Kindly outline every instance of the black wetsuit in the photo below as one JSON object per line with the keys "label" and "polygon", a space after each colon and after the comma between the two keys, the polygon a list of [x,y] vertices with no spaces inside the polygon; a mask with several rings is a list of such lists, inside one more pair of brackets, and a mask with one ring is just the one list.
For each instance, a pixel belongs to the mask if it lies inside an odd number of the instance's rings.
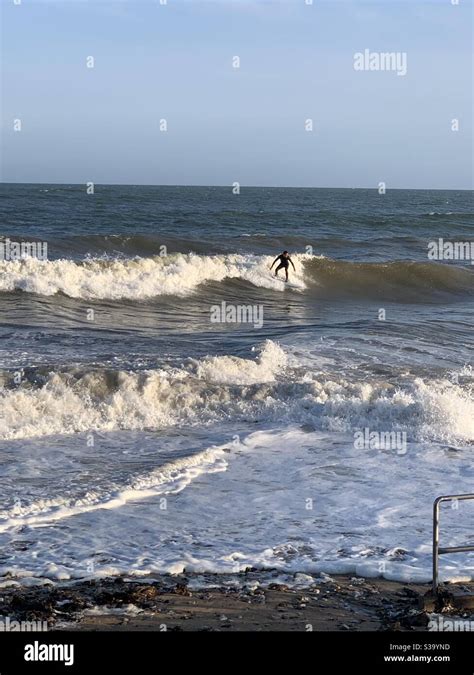
{"label": "black wetsuit", "polygon": [[285,257],[282,253],[282,255],[278,256],[277,260],[281,261],[275,270],[275,275],[280,269],[284,268],[286,271],[289,267],[289,264],[291,260],[289,257]]}

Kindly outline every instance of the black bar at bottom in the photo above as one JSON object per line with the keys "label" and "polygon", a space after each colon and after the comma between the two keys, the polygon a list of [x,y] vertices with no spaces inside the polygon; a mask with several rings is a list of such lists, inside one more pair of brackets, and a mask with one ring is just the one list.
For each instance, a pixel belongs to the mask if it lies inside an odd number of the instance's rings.
{"label": "black bar at bottom", "polygon": [[[0,675],[16,675],[40,673],[65,673],[90,675],[99,672],[114,674],[125,672],[137,675],[175,670],[186,673],[188,666],[190,674],[198,669],[223,672],[240,667],[244,675],[261,663],[267,673],[273,665],[282,667],[282,659],[290,659],[292,664],[306,662],[310,659],[312,671],[326,671],[344,667],[344,672],[367,668],[368,672],[433,673],[449,673],[473,675],[473,633],[445,633],[434,630],[430,632],[303,632],[279,633],[167,632],[96,632],[0,633]],[[35,643],[39,645],[73,645],[73,664],[51,661],[25,661],[25,655]],[[41,654],[38,646],[35,654]]]}

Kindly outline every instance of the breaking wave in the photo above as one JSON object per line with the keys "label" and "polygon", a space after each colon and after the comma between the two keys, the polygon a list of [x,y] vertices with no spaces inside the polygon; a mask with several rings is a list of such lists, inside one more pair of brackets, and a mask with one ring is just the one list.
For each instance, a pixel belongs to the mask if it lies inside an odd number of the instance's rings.
{"label": "breaking wave", "polygon": [[[229,283],[237,279],[259,288],[283,292],[287,287],[283,280],[274,278],[269,269],[273,258],[269,256],[235,254],[201,255],[179,253],[162,257],[108,258],[88,258],[80,262],[67,259],[44,261],[31,258],[25,260],[0,262],[0,293],[19,291],[47,296],[61,293],[72,298],[95,300],[119,300],[123,299],[146,300],[162,296],[188,296],[208,282]],[[457,265],[398,261],[383,263],[361,263],[338,261],[306,254],[293,255],[297,272],[291,271],[291,289],[332,297],[342,296],[392,299],[413,301],[442,294],[465,295],[474,291],[474,270]]]}
{"label": "breaking wave", "polygon": [[135,372],[103,370],[88,371],[70,368],[63,372],[37,372],[20,386],[6,382],[0,393],[0,403],[3,413],[0,419],[0,439],[24,439],[34,437],[99,431],[160,429],[183,425],[208,425],[226,420],[264,423],[308,423],[321,430],[348,432],[367,427],[373,430],[404,430],[410,440],[449,441],[460,440],[468,443],[474,441],[474,385],[471,377],[461,384],[444,379],[426,381],[419,377],[407,377],[395,384],[384,381],[350,381],[342,376],[311,372],[301,366],[275,342],[267,339],[254,359],[246,359],[228,355],[188,361],[183,367]]}

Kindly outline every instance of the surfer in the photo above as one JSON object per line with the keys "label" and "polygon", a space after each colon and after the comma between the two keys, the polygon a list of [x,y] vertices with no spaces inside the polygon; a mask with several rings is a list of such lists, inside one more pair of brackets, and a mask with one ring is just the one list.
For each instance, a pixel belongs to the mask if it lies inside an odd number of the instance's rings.
{"label": "surfer", "polygon": [[289,262],[293,267],[294,271],[296,271],[294,264],[289,255],[288,251],[285,251],[275,259],[270,268],[270,271],[278,260],[281,263],[277,267],[275,271],[275,277],[278,277],[278,273],[280,269],[284,268],[285,270],[286,277],[285,281],[288,281],[288,274]]}

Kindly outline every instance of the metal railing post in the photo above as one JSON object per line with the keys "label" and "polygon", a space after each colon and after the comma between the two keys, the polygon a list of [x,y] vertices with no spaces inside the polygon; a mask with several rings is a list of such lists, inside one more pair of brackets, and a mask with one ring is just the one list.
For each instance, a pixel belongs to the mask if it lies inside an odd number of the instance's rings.
{"label": "metal railing post", "polygon": [[440,504],[444,501],[455,501],[474,500],[474,494],[458,494],[456,495],[446,495],[437,497],[433,504],[433,532],[432,561],[433,576],[432,583],[433,595],[436,596],[438,591],[439,561],[439,555],[447,553],[464,552],[474,551],[474,545],[470,545],[451,547],[439,547],[439,540],[440,516]]}
{"label": "metal railing post", "polygon": [[433,508],[433,554],[432,552],[433,577],[432,581],[433,585],[433,595],[437,595],[438,579],[438,562],[439,550],[439,510],[440,498],[438,498],[434,501]]}

